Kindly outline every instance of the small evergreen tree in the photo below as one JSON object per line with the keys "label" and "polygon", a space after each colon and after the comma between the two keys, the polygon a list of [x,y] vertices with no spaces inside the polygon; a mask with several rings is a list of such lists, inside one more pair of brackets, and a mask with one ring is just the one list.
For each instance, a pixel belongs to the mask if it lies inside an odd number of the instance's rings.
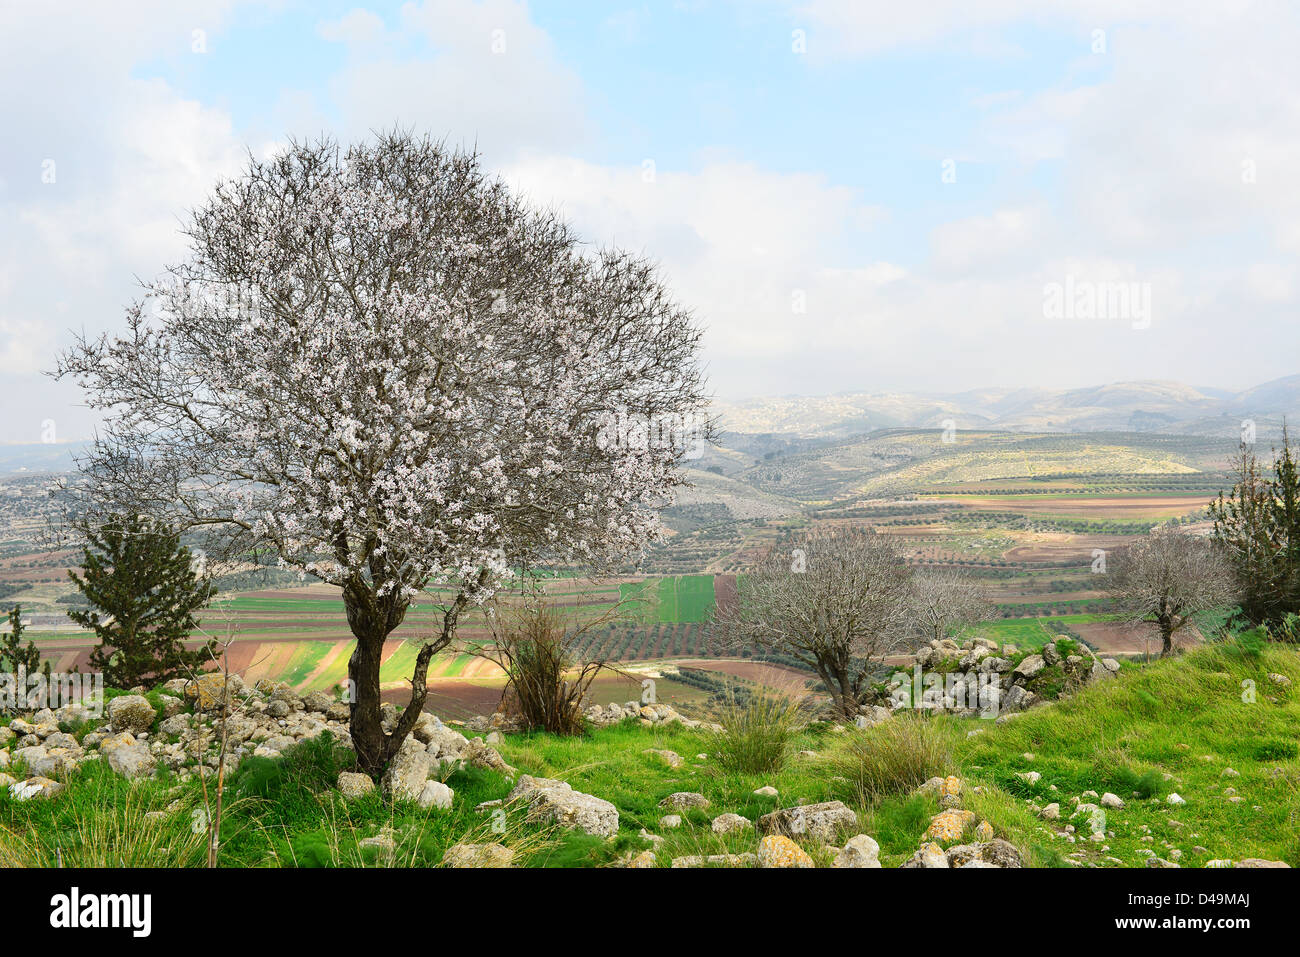
{"label": "small evergreen tree", "polygon": [[198,626],[193,612],[207,605],[215,590],[210,581],[196,574],[191,551],[180,544],[178,533],[140,516],[112,520],[89,534],[84,552],[83,575],[70,571],[70,577],[91,606],[89,610],[72,610],[67,613],[73,621],[93,631],[101,643],[90,655],[90,665],[103,672],[106,686],[128,689],[145,682],[160,683],[201,670],[216,649],[214,640],[198,650],[188,650],[183,643]]}
{"label": "small evergreen tree", "polygon": [[[21,619],[21,605],[15,605],[9,613],[9,631],[0,633],[0,672],[15,674],[21,666],[27,674],[34,674],[41,670],[41,656],[34,643],[29,640],[24,647],[22,638],[25,627]],[[48,662],[43,670],[49,674]]]}
{"label": "small evergreen tree", "polygon": [[[13,695],[9,702],[18,701],[27,689],[17,681],[20,667],[28,676],[42,672],[48,677],[50,673],[49,661],[42,666],[40,652],[30,640],[24,645],[22,638],[25,629],[21,617],[21,605],[16,605],[9,613],[9,632],[0,632],[0,675],[9,675],[13,677],[0,680],[13,686],[7,689]],[[6,706],[6,695],[0,695],[0,713],[6,713],[14,709]]]}
{"label": "small evergreen tree", "polygon": [[1252,452],[1243,444],[1237,464],[1238,479],[1230,493],[1220,495],[1210,506],[1215,539],[1225,546],[1234,564],[1241,589],[1241,615],[1251,623],[1277,626],[1291,613],[1300,612],[1300,469],[1284,428],[1282,450],[1275,452],[1271,478],[1264,473]]}

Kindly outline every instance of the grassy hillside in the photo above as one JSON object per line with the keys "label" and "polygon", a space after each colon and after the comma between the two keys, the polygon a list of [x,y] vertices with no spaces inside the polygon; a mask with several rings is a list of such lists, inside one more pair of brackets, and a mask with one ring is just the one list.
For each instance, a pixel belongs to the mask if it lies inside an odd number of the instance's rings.
{"label": "grassy hillside", "polygon": [[[314,742],[290,750],[282,760],[248,759],[233,780],[224,833],[223,861],[241,865],[438,864],[445,848],[459,841],[501,841],[517,849],[517,863],[527,866],[607,866],[649,846],[640,830],[661,836],[657,864],[685,855],[750,852],[758,842],[753,828],[719,836],[709,826],[713,817],[732,811],[752,820],[776,808],[834,799],[845,801],[858,816],[856,829],[878,840],[884,867],[909,859],[940,803],[915,787],[931,775],[959,774],[965,782],[965,806],[1018,848],[1027,865],[1142,866],[1151,854],[1193,868],[1215,859],[1268,858],[1300,866],[1300,699],[1300,655],[1287,647],[1268,646],[1255,655],[1234,645],[1216,645],[1143,668],[1125,668],[1121,676],[998,725],[987,720],[901,715],[871,729],[840,731],[818,722],[795,733],[783,768],[763,774],[726,770],[723,741],[710,731],[628,722],[569,739],[542,734],[506,735],[498,750],[520,772],[558,778],[617,805],[620,833],[613,841],[544,829],[513,809],[503,834],[492,830],[476,804],[505,797],[512,784],[500,773],[470,767],[446,778],[457,794],[450,810],[387,805],[377,793],[348,804],[332,786],[351,756]],[[0,863],[49,864],[57,853],[70,865],[104,856],[104,842],[127,864],[194,864],[199,859],[190,824],[202,798],[198,783],[159,779],[130,783],[88,762],[58,800],[19,803],[0,792]],[[1106,811],[1106,839],[1085,842],[1083,821],[1065,829],[1075,799],[1097,804],[1087,791],[1118,794],[1126,806]],[[700,792],[711,806],[683,811],[683,827],[663,829],[659,801],[675,791]],[[871,797],[855,786],[865,763],[888,769]],[[359,845],[387,828],[397,849],[390,857]],[[1044,821],[1034,809],[1059,802],[1062,820]],[[683,761],[676,769],[648,749],[673,750]],[[823,865],[831,858],[826,850],[810,843],[807,850]],[[776,798],[753,793],[766,785],[778,789]],[[1168,803],[1175,792],[1187,803]]]}

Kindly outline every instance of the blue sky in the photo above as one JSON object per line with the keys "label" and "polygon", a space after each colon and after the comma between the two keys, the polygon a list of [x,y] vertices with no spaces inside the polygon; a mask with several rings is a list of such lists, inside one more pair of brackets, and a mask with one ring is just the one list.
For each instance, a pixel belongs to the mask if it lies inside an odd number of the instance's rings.
{"label": "blue sky", "polygon": [[[1295,372],[1300,200],[1293,173],[1300,161],[1296,8],[1283,2],[932,0],[903,5],[839,0],[685,0],[644,4],[438,0],[404,4],[239,0],[62,2],[0,11],[0,119],[11,138],[0,159],[0,357],[20,388],[6,398],[0,441],[31,441],[51,419],[64,439],[82,437],[92,424],[73,386],[41,376],[72,331],[118,329],[136,276],[150,276],[185,253],[177,225],[219,177],[237,173],[245,149],[265,154],[289,138],[325,131],[346,141],[396,123],[479,147],[485,162],[536,202],[558,205],[590,242],[626,245],[658,258],[675,290],[706,328],[705,356],[719,396],[1079,386],[1128,379],[1168,379],[1235,390]],[[1150,291],[1151,315],[1054,320],[1044,310],[1046,287],[1067,281],[1090,288],[1122,283]]]}
{"label": "blue sky", "polygon": [[[949,219],[995,209],[1001,196],[1020,194],[1028,181],[1050,196],[1057,162],[1003,166],[977,156],[983,110],[973,102],[989,92],[1044,89],[1061,80],[1063,65],[1079,59],[1090,43],[1089,31],[1076,27],[1009,26],[1005,42],[1022,52],[1000,60],[957,44],[923,52],[898,51],[867,59],[792,56],[795,30],[803,30],[814,52],[824,31],[788,10],[770,6],[762,16],[728,3],[650,4],[618,10],[606,4],[531,4],[530,17],[554,43],[559,60],[583,79],[592,135],[574,143],[570,153],[598,165],[637,165],[650,156],[663,168],[696,170],[705,158],[732,157],[777,172],[820,171],[829,181],[858,189],[866,201],[909,210],[886,236],[860,236],[861,248],[843,249],[844,267],[866,252],[919,262],[928,252],[928,228]],[[317,129],[308,121],[292,132],[276,126],[267,91],[295,90],[307,94],[331,128],[347,123],[329,82],[348,60],[345,44],[323,36],[322,24],[338,20],[358,6],[334,2],[289,6],[281,10],[243,9],[207,41],[210,56],[173,52],[135,67],[138,79],[162,77],[182,95],[226,108],[237,127],[308,136]],[[410,59],[434,58],[457,42],[403,30],[402,3],[365,5],[402,41],[392,53]],[[945,189],[938,172],[949,157],[959,161],[961,190]],[[1093,79],[1106,75],[1108,60],[1096,56],[1083,72]],[[477,129],[446,130],[446,134],[472,143]]]}

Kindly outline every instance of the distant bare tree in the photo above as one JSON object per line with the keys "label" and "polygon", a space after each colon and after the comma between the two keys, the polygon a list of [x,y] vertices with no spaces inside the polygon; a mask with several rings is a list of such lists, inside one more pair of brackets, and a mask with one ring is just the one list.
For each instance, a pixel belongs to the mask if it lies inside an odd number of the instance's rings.
{"label": "distant bare tree", "polygon": [[736,603],[718,611],[716,621],[731,647],[751,646],[791,656],[815,670],[829,690],[836,710],[847,718],[856,713],[871,664],[897,649],[903,635],[910,573],[889,541],[873,532],[850,532],[801,538],[787,546],[776,547],[739,579]]}
{"label": "distant bare tree", "polygon": [[1162,638],[1162,657],[1172,653],[1174,636],[1188,624],[1193,614],[1232,602],[1237,598],[1237,589],[1231,566],[1222,548],[1209,539],[1192,535],[1175,526],[1154,529],[1150,535],[1116,554],[1111,563],[1110,595],[1134,621],[1154,622]]}
{"label": "distant bare tree", "polygon": [[976,582],[968,576],[954,569],[921,570],[914,576],[908,606],[909,614],[916,630],[928,640],[945,638],[958,627],[991,618],[992,605]]}

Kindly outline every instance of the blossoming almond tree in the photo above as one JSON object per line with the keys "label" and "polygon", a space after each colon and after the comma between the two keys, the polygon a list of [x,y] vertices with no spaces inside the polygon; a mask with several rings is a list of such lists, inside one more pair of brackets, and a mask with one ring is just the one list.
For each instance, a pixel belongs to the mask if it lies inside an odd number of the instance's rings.
{"label": "blossoming almond tree", "polygon": [[[654,510],[681,482],[682,442],[609,441],[609,421],[697,421],[709,432],[696,328],[646,260],[615,250],[586,250],[555,213],[532,210],[481,169],[476,155],[398,132],[345,149],[330,141],[297,143],[269,160],[251,159],[242,177],[220,183],[186,228],[192,251],[128,311],[126,334],[79,340],[60,357],[57,375],[75,377],[107,416],[104,431],[83,465],[80,522],[117,511],[141,511],[202,536],[209,558],[242,561],[270,557],[340,588],[356,646],[349,663],[352,737],[361,768],[378,776],[414,725],[424,704],[429,659],[452,640],[466,606],[485,600],[515,565],[543,560],[598,567],[636,553],[659,532]],[[417,656],[409,701],[391,732],[380,721],[380,666],[384,642],[430,584],[450,584],[456,593]]]}

